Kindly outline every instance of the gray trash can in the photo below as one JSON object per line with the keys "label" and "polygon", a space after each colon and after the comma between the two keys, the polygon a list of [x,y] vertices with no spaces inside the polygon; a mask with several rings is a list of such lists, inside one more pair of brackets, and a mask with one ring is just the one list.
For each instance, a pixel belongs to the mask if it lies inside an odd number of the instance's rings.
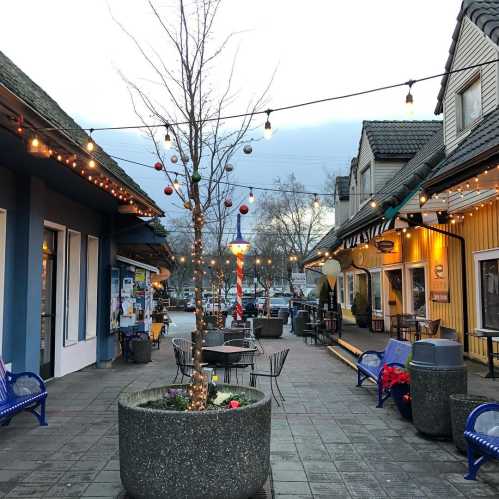
{"label": "gray trash can", "polygon": [[278,318],[279,318],[283,320],[283,324],[287,324],[288,322],[289,313],[289,309],[281,308],[278,311]]}
{"label": "gray trash can", "polygon": [[135,363],[147,363],[151,362],[152,348],[151,341],[147,338],[134,338],[131,342],[131,349],[133,353],[133,359]]}
{"label": "gray trash can", "polygon": [[295,335],[300,336],[304,336],[304,330],[307,329],[306,323],[309,322],[309,313],[305,310],[299,310],[293,320],[293,331]]}
{"label": "gray trash can", "polygon": [[462,345],[458,342],[444,339],[426,339],[415,342],[413,346],[413,357],[409,367],[411,378],[411,388],[413,423],[418,431],[433,437],[450,437],[452,432],[449,396],[453,394],[460,393],[467,393],[467,373],[464,365]]}

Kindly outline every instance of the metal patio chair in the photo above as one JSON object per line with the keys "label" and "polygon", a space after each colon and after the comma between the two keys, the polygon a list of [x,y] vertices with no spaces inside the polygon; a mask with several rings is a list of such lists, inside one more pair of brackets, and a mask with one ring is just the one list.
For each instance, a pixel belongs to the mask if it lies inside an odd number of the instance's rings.
{"label": "metal patio chair", "polygon": [[224,346],[234,346],[244,348],[248,348],[253,349],[252,351],[242,352],[237,358],[234,363],[231,364],[231,368],[234,368],[236,372],[236,381],[238,384],[238,369],[245,369],[250,367],[252,372],[254,371],[254,367],[255,363],[254,357],[257,351],[257,343],[250,339],[234,339],[224,342]]}
{"label": "metal patio chair", "polygon": [[182,338],[173,338],[172,341],[177,368],[177,371],[173,383],[175,383],[177,379],[179,374],[182,374],[181,383],[183,382],[184,377],[192,378],[193,365],[192,352],[192,342],[186,339]]}
{"label": "metal patio chair", "polygon": [[270,371],[254,371],[250,373],[250,386],[256,387],[256,377],[269,377],[270,379],[271,391],[272,395],[278,406],[280,406],[279,402],[276,397],[273,390],[273,380],[274,380],[278,391],[282,401],[285,401],[284,397],[281,392],[278,383],[277,379],[281,373],[288,354],[290,349],[286,349],[275,353],[269,356]]}

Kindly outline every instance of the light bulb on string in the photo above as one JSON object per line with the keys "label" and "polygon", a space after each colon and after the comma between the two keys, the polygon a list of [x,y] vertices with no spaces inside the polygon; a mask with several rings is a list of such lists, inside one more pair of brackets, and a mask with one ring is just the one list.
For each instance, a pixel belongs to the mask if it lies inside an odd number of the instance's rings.
{"label": "light bulb on string", "polygon": [[369,204],[370,204],[371,209],[372,208],[376,208],[377,206],[377,202],[373,199],[372,199]]}
{"label": "light bulb on string", "polygon": [[409,116],[412,116],[414,113],[414,101],[413,96],[411,92],[412,86],[415,82],[413,80],[409,80],[408,84],[409,88],[408,94],[406,96],[406,101],[405,99],[406,105],[406,111]]}
{"label": "light bulb on string", "polygon": [[35,135],[31,142],[31,145],[34,147],[38,147],[40,143],[38,137]]}
{"label": "light bulb on string", "polygon": [[267,117],[267,119],[264,126],[264,138],[267,140],[271,139],[272,135],[272,129],[271,124],[269,120],[270,113],[273,111],[269,109],[266,111]]}
{"label": "light bulb on string", "polygon": [[318,209],[320,205],[319,199],[317,195],[318,194],[314,194],[313,204],[312,202],[312,204],[314,209]]}
{"label": "light bulb on string", "polygon": [[169,134],[169,125],[167,124],[165,128],[166,128],[165,140],[165,144],[164,145],[167,150],[171,148],[172,144],[171,138]]}
{"label": "light bulb on string", "polygon": [[253,203],[255,201],[255,197],[252,189],[254,188],[250,187],[250,191],[248,200],[249,200],[250,203]]}
{"label": "light bulb on string", "polygon": [[86,145],[86,150],[89,152],[93,152],[95,148],[95,144],[92,138],[92,134],[94,130],[92,127],[89,131],[89,138]]}
{"label": "light bulb on string", "polygon": [[178,176],[177,173],[173,182],[173,187],[178,191],[180,187],[180,184],[178,180]]}

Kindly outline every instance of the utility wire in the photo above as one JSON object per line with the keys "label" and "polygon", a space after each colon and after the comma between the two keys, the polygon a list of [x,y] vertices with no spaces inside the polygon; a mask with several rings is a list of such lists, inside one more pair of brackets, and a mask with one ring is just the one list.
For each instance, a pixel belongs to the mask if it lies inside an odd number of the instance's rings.
{"label": "utility wire", "polygon": [[91,132],[111,130],[141,129],[150,128],[156,128],[168,126],[179,126],[188,125],[192,123],[202,123],[229,120],[239,118],[243,118],[273,113],[281,111],[296,109],[317,104],[355,97],[405,86],[411,88],[414,84],[454,74],[499,62],[499,58],[440,73],[409,80],[402,82],[336,96],[302,102],[279,107],[251,112],[240,113],[219,117],[208,118],[200,120],[176,122],[177,123],[163,123],[117,126],[93,127],[50,127],[37,129],[37,131],[74,131],[85,130]]}

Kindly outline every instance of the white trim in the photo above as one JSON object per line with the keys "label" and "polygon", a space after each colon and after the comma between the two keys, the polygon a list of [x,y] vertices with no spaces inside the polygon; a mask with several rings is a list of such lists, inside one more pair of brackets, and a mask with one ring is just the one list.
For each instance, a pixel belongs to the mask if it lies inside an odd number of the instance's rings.
{"label": "white trim", "polygon": [[[346,299],[345,290],[345,274],[343,273],[339,273],[337,277],[337,285],[339,282],[341,277],[342,286],[341,287],[341,292],[339,284],[337,287],[338,289],[338,296],[337,296],[339,304],[345,306]],[[343,300],[341,300],[341,295],[343,295]]]}
{"label": "white trim", "polygon": [[353,305],[353,299],[351,303],[350,300],[350,295],[349,276],[353,277],[352,278],[352,295],[354,299],[355,297],[355,273],[353,272],[347,272],[345,275],[346,279],[346,283],[345,290],[346,288],[345,304],[345,308],[350,309],[351,309],[352,305]]}
{"label": "white trim", "polygon": [[[373,307],[373,311],[377,313],[377,315],[383,315],[383,281],[382,268],[378,267],[377,268],[369,269],[371,276],[371,282],[372,280],[372,274],[375,273],[379,273],[380,275],[380,289],[381,297],[380,295],[381,301],[381,309],[374,309]],[[372,296],[371,298],[373,306],[374,304],[374,288],[372,288]]]}
{"label": "white trim", "polygon": [[430,304],[429,297],[429,282],[428,265],[426,261],[419,261],[421,262],[409,263],[405,263],[405,272],[406,276],[405,283],[405,294],[407,299],[404,303],[404,309],[409,313],[415,314],[413,309],[412,298],[412,290],[410,289],[411,281],[410,270],[417,268],[424,268],[425,290],[425,317],[416,316],[418,318],[425,319],[429,319],[429,308]]}
{"label": "white trim", "polygon": [[[78,343],[79,339],[80,300],[81,284],[81,240],[82,242],[81,232],[71,229],[67,229],[67,236],[66,258],[67,268],[67,272],[65,286],[66,299],[65,306],[65,314],[64,347]],[[77,245],[75,249],[75,254],[71,255],[71,245],[69,241],[73,235],[76,239]],[[76,267],[71,268],[69,260],[74,258]],[[70,336],[69,331],[70,326],[73,334]],[[76,296],[72,294],[75,290],[76,285]],[[76,327],[76,337],[73,333]],[[72,282],[72,276],[75,282]]]}
{"label": "white trim", "polygon": [[[91,235],[87,235],[87,246],[86,279],[86,289],[85,332],[85,341],[97,336],[97,322],[98,300],[98,287],[99,265],[99,257],[100,243],[99,238]],[[96,259],[90,259],[90,241],[94,241],[96,244]]]}
{"label": "white trim", "polygon": [[0,357],[2,357],[3,335],[4,304],[5,275],[5,260],[7,239],[6,235],[7,229],[7,211],[3,209],[0,209]]}
{"label": "white trim", "polygon": [[487,330],[483,327],[482,318],[482,298],[480,278],[480,262],[486,260],[499,259],[499,248],[491,248],[493,249],[483,250],[473,252],[474,263],[475,277],[475,294],[476,298],[475,302],[476,310],[476,329],[485,331]]}
{"label": "white trim", "polygon": [[117,262],[118,261],[131,265],[148,270],[155,273],[159,274],[159,269],[156,267],[140,262],[131,259],[118,255],[116,257]]}
{"label": "white trim", "polygon": [[390,289],[390,285],[387,274],[388,271],[397,270],[401,270],[402,280],[402,313],[404,310],[406,305],[405,288],[405,281],[404,268],[403,264],[392,264],[383,266],[382,271],[383,269],[382,281],[383,297],[382,301],[383,307],[383,311],[385,322],[385,329],[388,330],[390,329],[390,321],[389,314],[390,308],[388,296],[388,293]]}

